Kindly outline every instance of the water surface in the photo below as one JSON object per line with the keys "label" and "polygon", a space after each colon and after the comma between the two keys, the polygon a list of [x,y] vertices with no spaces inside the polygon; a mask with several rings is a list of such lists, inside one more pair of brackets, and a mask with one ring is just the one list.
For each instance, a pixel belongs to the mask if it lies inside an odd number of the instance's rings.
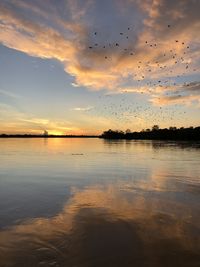
{"label": "water surface", "polygon": [[186,267],[200,267],[200,146],[196,144],[155,141],[108,141],[100,139],[44,139],[0,139],[0,267],[21,267],[54,266],[87,267],[114,266],[163,267],[167,266]]}

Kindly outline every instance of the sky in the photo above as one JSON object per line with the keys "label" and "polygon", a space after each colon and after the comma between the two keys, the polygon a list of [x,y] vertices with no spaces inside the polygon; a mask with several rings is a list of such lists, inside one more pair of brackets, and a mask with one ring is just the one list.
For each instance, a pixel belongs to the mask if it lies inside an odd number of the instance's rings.
{"label": "sky", "polygon": [[41,133],[45,130],[52,134],[98,134],[110,128],[114,129],[138,131],[149,128],[158,123],[161,128],[173,126],[179,127],[200,126],[200,120],[200,7],[200,0],[194,0],[63,0],[0,0],[0,133]]}

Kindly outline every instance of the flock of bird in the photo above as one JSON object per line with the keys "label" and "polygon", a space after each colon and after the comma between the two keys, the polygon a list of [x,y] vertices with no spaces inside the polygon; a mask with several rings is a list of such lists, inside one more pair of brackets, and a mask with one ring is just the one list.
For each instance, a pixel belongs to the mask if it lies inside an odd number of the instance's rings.
{"label": "flock of bird", "polygon": [[[132,74],[134,85],[139,88],[144,86],[145,90],[137,90],[142,94],[147,93],[155,95],[156,91],[155,91],[158,87],[165,97],[175,96],[181,98],[182,93],[179,89],[190,85],[190,82],[188,82],[187,75],[197,72],[197,69],[193,66],[189,56],[190,50],[190,46],[183,41],[175,39],[174,43],[181,46],[181,49],[177,52],[173,44],[170,44],[168,51],[164,51],[155,61],[143,61],[142,59],[138,61]],[[114,116],[117,122],[126,123],[132,122],[133,118],[155,121],[157,123],[167,119],[173,121],[173,119],[179,115],[183,117],[186,113],[186,109],[178,111],[176,104],[172,108],[159,106],[159,113],[150,106],[139,105],[139,103],[133,102],[127,104],[126,98],[122,98],[121,103],[115,104],[106,102],[104,98],[104,104],[99,105],[96,110],[89,111],[107,117]],[[94,43],[87,48],[91,51],[98,53],[99,49],[117,49],[117,53],[127,53],[127,56],[137,56],[136,53],[129,48],[124,47],[124,39],[120,39],[119,41],[102,45],[95,41],[95,37],[98,37],[98,32],[94,32],[94,38]],[[130,39],[131,27],[128,27],[126,32],[118,32],[121,38]],[[159,43],[146,41],[143,45],[156,50],[159,46]],[[151,77],[151,74],[156,72],[158,74],[164,70],[165,71],[161,78],[157,79]],[[179,74],[175,75],[175,71],[173,68],[177,66],[179,64]],[[106,51],[104,56],[105,60],[109,60],[109,57]],[[166,28],[171,28],[171,25],[167,24]],[[122,93],[129,93],[126,90]],[[171,90],[172,87],[176,89]]]}
{"label": "flock of bird", "polygon": [[[187,114],[186,110],[182,108],[183,109],[178,109],[176,104],[172,107],[168,106],[163,106],[152,108],[151,103],[143,105],[140,101],[131,99],[130,96],[125,94],[122,99],[116,95],[109,95],[101,96],[100,100],[98,105],[92,109],[84,112],[91,114],[90,116],[107,118],[109,120],[113,118],[115,123],[115,128],[120,129],[122,125],[130,125],[135,123],[144,127],[146,121],[146,128],[148,128],[150,124],[162,124],[162,122],[167,120],[175,124],[177,119],[181,119],[186,118]],[[115,98],[112,97],[115,96]]]}

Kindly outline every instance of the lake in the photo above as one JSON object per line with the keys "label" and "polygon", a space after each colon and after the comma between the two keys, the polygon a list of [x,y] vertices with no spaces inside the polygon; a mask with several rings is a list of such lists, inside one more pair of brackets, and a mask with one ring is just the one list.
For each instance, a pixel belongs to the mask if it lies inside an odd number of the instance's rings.
{"label": "lake", "polygon": [[193,144],[185,142],[139,141],[114,140],[70,138],[23,138],[5,138],[0,141],[0,267],[34,267],[38,266],[95,267],[130,266],[143,267],[186,267],[200,267],[200,144]]}

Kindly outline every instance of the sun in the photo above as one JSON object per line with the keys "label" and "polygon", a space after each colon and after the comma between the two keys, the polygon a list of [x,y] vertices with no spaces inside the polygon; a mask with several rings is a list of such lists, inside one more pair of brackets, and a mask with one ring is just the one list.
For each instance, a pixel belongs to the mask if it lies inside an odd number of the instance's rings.
{"label": "sun", "polygon": [[49,131],[49,135],[64,135],[67,134],[63,132],[58,130],[52,130],[54,131]]}

